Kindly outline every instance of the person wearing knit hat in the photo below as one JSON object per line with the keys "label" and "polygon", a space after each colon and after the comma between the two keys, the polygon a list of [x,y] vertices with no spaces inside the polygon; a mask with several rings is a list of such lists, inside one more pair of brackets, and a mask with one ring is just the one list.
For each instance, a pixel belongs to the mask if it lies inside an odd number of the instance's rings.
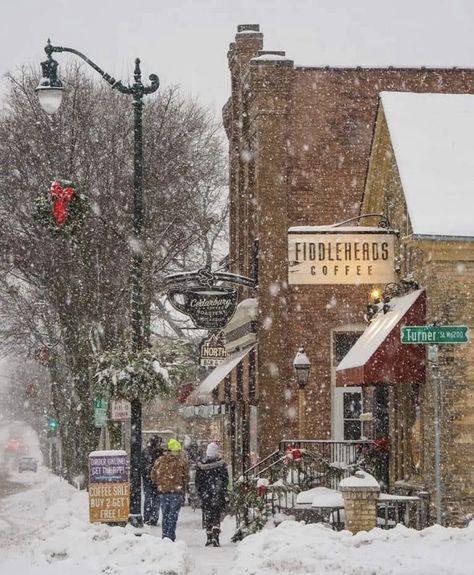
{"label": "person wearing knit hat", "polygon": [[172,438],[168,442],[167,447],[170,452],[172,452],[176,453],[181,451],[182,449],[181,443],[177,440]]}
{"label": "person wearing knit hat", "polygon": [[155,463],[165,450],[162,447],[162,438],[155,435],[148,440],[146,447],[142,450],[141,457],[141,471],[144,495],[144,504],[143,519],[145,524],[156,526],[158,522],[160,505],[160,497],[155,485],[151,479],[151,472]]}
{"label": "person wearing knit hat", "polygon": [[167,538],[175,542],[176,534],[176,528],[179,512],[184,500],[185,492],[189,477],[189,471],[188,464],[181,452],[182,450],[181,443],[174,438],[169,440],[167,445],[168,451],[163,454],[156,462],[152,470],[150,475],[160,494],[160,502],[162,513],[162,538]]}
{"label": "person wearing knit hat", "polygon": [[220,458],[219,449],[216,443],[212,442],[208,444],[206,451],[206,458],[201,462],[197,464],[195,479],[195,485],[202,502],[203,519],[203,523],[206,530],[207,538],[205,545],[210,546],[219,547],[220,543],[219,541],[221,516],[226,506],[228,493],[227,493],[229,477],[226,463]]}

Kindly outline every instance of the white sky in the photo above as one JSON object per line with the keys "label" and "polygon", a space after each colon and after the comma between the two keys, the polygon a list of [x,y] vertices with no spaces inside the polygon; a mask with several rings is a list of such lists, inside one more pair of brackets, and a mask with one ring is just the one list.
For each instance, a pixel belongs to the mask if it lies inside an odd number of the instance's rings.
{"label": "white sky", "polygon": [[[328,65],[407,65],[474,66],[474,2],[469,0],[311,0],[13,0],[0,0],[1,13],[0,30],[0,75],[25,63],[37,65],[44,56],[43,48],[48,37],[56,44],[77,48],[118,79],[131,80],[134,57],[140,56],[144,74],[157,73],[164,83],[179,83],[203,102],[220,110],[229,94],[229,79],[226,57],[228,45],[233,40],[238,23],[259,23],[265,36],[265,49],[283,49],[299,64]],[[73,56],[58,54],[59,62]]]}

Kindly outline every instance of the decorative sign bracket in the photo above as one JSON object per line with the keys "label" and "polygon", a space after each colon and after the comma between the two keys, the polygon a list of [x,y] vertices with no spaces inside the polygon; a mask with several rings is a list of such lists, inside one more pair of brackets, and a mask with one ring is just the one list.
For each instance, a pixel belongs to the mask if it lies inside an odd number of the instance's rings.
{"label": "decorative sign bracket", "polygon": [[378,224],[380,228],[390,229],[390,222],[387,216],[382,213],[370,213],[366,214],[363,214],[335,224],[334,223],[333,227],[340,227],[352,222],[359,221],[364,218],[373,217],[380,217],[379,224]]}
{"label": "decorative sign bracket", "polygon": [[209,266],[194,271],[177,273],[166,276],[166,284],[174,284],[181,283],[199,285],[207,287],[211,290],[219,282],[241,285],[246,287],[255,288],[255,281],[251,278],[236,274],[225,272],[212,272]]}

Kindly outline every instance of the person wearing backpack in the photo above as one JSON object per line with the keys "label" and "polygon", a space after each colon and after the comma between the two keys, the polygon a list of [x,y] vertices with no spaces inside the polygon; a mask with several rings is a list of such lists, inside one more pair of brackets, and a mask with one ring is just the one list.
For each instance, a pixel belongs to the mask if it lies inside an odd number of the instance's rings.
{"label": "person wearing backpack", "polygon": [[186,487],[189,480],[189,467],[186,459],[182,454],[182,448],[180,442],[175,439],[170,439],[167,445],[168,451],[163,454],[155,463],[151,472],[151,478],[160,494],[160,499],[162,514],[162,538],[167,538],[175,542],[176,534],[176,528],[179,512],[181,507],[184,502]]}
{"label": "person wearing backpack", "polygon": [[144,496],[144,502],[143,519],[145,524],[156,526],[159,518],[160,500],[160,496],[151,478],[151,471],[154,464],[164,451],[162,447],[162,437],[155,435],[149,439],[146,446],[143,450],[141,456],[141,472],[143,484]]}
{"label": "person wearing backpack", "polygon": [[205,459],[197,464],[195,479],[195,485],[202,502],[203,520],[207,538],[205,545],[209,546],[220,547],[219,539],[221,515],[226,507],[228,492],[228,485],[229,479],[228,475],[227,464],[220,458],[219,449],[216,443],[212,442],[207,446]]}

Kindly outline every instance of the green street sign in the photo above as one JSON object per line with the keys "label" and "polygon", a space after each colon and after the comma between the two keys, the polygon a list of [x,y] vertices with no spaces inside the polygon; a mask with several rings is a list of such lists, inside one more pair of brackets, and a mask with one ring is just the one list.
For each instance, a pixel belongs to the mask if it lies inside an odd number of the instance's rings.
{"label": "green street sign", "polygon": [[468,343],[469,339],[468,326],[405,326],[401,328],[401,343],[412,344],[453,344]]}
{"label": "green street sign", "polygon": [[107,400],[102,398],[98,398],[94,399],[94,409],[107,409]]}
{"label": "green street sign", "polygon": [[100,398],[94,400],[94,423],[95,427],[103,427],[106,425],[107,415],[107,400]]}

